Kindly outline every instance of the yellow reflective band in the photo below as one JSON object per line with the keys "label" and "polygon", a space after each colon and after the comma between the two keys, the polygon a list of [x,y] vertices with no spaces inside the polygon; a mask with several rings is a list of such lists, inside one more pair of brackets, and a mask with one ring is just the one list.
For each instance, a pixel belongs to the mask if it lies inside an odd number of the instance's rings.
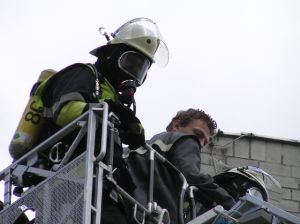
{"label": "yellow reflective band", "polygon": [[104,102],[104,100],[111,100],[116,103],[119,103],[119,99],[118,98],[115,90],[111,84],[106,80],[108,79],[104,79],[104,81],[101,85],[101,91],[102,93],[100,97],[99,102],[100,103]]}
{"label": "yellow reflective band", "polygon": [[60,112],[56,120],[56,124],[62,127],[68,124],[77,118],[81,115],[87,103],[80,101],[71,101],[69,102],[61,108]]}

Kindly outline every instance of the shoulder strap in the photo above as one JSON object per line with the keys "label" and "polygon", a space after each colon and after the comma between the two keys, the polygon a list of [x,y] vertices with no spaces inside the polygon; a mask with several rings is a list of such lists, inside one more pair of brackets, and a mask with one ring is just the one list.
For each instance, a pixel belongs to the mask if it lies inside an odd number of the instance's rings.
{"label": "shoulder strap", "polygon": [[100,83],[101,82],[103,82],[103,77],[101,73],[99,72],[95,66],[95,65],[89,63],[84,65],[88,66],[90,68],[95,76],[95,94],[98,99],[101,94]]}
{"label": "shoulder strap", "polygon": [[32,89],[31,94],[33,95],[37,94],[40,95],[43,90],[44,86],[45,86],[49,79],[60,74],[62,74],[72,69],[79,67],[86,67],[90,69],[95,76],[95,93],[98,99],[99,95],[100,97],[101,91],[100,86],[100,82],[102,82],[103,78],[102,74],[101,74],[93,64],[87,63],[77,63],[70,65],[57,72],[43,81],[44,82],[39,82],[35,83]]}

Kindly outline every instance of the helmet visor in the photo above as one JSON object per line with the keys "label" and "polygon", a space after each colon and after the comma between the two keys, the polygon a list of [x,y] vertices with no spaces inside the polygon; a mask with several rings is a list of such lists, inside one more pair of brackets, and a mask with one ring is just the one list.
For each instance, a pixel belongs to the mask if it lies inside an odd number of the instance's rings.
{"label": "helmet visor", "polygon": [[262,192],[263,191],[259,188],[255,187],[250,187],[252,188],[247,189],[247,193],[251,195],[252,196],[254,196],[262,200],[266,200],[267,201],[268,199],[266,193]]}
{"label": "helmet visor", "polygon": [[137,83],[138,86],[142,85],[143,81],[144,81],[147,74],[147,72],[151,65],[151,63],[149,59],[143,55],[134,51],[127,51],[122,54],[119,58],[118,63],[119,68],[134,79]]}

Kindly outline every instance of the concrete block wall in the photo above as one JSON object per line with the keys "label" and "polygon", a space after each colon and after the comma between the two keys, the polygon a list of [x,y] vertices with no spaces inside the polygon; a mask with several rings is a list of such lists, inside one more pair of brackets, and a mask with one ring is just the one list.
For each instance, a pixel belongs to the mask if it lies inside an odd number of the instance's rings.
{"label": "concrete block wall", "polygon": [[300,216],[300,141],[287,139],[273,138],[255,135],[251,133],[245,133],[237,134],[219,132],[213,142],[213,144],[202,149],[201,156],[201,167],[202,171],[213,175],[231,167],[245,166],[250,165],[260,167],[271,175],[280,182],[282,189],[280,192],[276,191],[270,191],[270,202],[284,210]]}

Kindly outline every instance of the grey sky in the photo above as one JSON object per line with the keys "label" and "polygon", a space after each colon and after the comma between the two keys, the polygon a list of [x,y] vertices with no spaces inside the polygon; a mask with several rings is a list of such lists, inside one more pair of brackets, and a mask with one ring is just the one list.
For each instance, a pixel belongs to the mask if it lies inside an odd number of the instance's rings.
{"label": "grey sky", "polygon": [[145,1],[98,1],[87,0],[81,1],[41,0],[0,0],[0,43],[1,83],[0,94],[2,106],[0,112],[1,125],[0,134],[0,147],[2,151],[0,162],[1,170],[12,162],[8,153],[8,145],[25,107],[31,87],[43,69],[50,68],[58,70],[72,63],[79,62],[94,62],[95,58],[87,52],[106,42],[98,32],[99,26],[104,26],[108,32],[112,32],[125,22],[136,17],[147,17],[157,22],[170,52],[169,65],[163,69],[153,66],[144,85],[137,92],[137,113],[145,128],[147,138],[163,130],[171,118],[179,110],[191,107],[204,109],[216,119],[221,130],[229,132],[248,132],[275,137],[282,137],[300,140],[300,127],[298,117],[300,113],[299,89],[300,83],[300,1],[294,0],[253,0],[249,1],[239,0],[229,1],[225,0],[163,1],[159,0]]}

